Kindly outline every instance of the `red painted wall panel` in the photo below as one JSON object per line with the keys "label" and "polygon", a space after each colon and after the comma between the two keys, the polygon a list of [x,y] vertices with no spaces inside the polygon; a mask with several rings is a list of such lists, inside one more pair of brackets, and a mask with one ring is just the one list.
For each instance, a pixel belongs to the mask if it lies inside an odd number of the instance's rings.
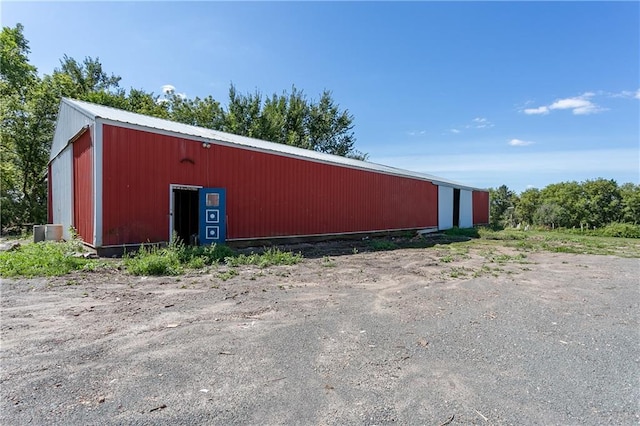
{"label": "red painted wall panel", "polygon": [[166,241],[169,235],[169,184],[179,184],[227,188],[227,239],[324,234],[437,226],[437,187],[429,182],[330,165],[238,148],[212,144],[208,149],[195,141],[107,125],[103,128],[103,245]]}
{"label": "red painted wall panel", "polygon": [[473,209],[473,225],[488,224],[489,222],[489,193],[485,191],[473,191],[472,195]]}
{"label": "red painted wall panel", "polygon": [[73,208],[74,226],[79,236],[87,243],[93,244],[93,150],[90,132],[84,132],[73,144]]}

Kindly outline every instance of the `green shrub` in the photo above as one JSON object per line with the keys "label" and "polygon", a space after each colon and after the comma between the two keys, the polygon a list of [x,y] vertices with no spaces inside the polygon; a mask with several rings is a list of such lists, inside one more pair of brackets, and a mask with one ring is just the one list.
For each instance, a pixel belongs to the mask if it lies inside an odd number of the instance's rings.
{"label": "green shrub", "polygon": [[235,252],[232,249],[225,245],[219,244],[215,244],[203,246],[186,246],[180,242],[175,242],[168,247],[175,250],[181,263],[189,265],[196,265],[200,264],[205,265],[210,265],[224,261],[227,257],[231,257],[235,256]]}
{"label": "green shrub", "polygon": [[124,263],[126,268],[132,275],[152,275],[156,276],[169,275],[177,275],[183,272],[183,270],[178,253],[178,250],[174,247],[170,246],[166,248],[159,248],[155,246],[149,248],[142,246],[139,250],[132,255],[124,255]]}
{"label": "green shrub", "polygon": [[0,253],[0,276],[7,277],[11,277],[22,276],[26,277],[45,276],[57,276],[66,274],[74,270],[86,268],[90,269],[90,265],[96,261],[74,256],[75,253],[83,251],[83,247],[75,241],[67,242],[48,242],[30,243],[21,246],[14,250]]}
{"label": "green shrub", "polygon": [[640,225],[636,225],[627,223],[612,223],[602,228],[601,227],[599,234],[606,237],[636,238],[640,238]]}

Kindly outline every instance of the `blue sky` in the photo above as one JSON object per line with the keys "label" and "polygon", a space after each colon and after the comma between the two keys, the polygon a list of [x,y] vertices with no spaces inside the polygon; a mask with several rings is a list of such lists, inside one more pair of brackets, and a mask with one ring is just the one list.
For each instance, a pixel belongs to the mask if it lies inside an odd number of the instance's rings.
{"label": "blue sky", "polygon": [[480,187],[495,187],[505,184],[519,193],[528,187],[542,187],[554,182],[603,178],[640,183],[640,3],[636,2],[274,2],[137,2],[48,2],[44,3],[2,2],[0,13],[3,27],[22,23],[31,48],[30,60],[41,73],[51,73],[65,54],[80,60],[86,56],[99,57],[106,71],[122,76],[121,86],[160,93],[166,83],[190,97],[211,95],[224,104],[231,81],[242,93],[258,89],[266,95],[296,87],[316,99],[324,88],[332,91],[335,100],[354,115],[357,149],[370,154],[370,161],[440,176]]}

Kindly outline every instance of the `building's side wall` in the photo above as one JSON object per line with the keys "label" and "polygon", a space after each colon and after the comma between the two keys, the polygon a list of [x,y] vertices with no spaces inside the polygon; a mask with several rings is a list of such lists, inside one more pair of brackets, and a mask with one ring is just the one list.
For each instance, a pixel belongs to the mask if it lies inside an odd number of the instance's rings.
{"label": "building's side wall", "polygon": [[72,143],[73,149],[73,220],[75,230],[85,243],[93,245],[93,168],[93,149],[91,136],[91,132],[86,132]]}
{"label": "building's side wall", "polygon": [[438,229],[442,230],[451,229],[453,226],[453,203],[454,191],[452,187],[438,186]]}
{"label": "building's side wall", "polygon": [[227,189],[227,239],[266,238],[284,236],[332,234],[399,229],[437,227],[437,187],[430,182],[331,165],[221,145],[211,145],[209,149],[194,141],[113,126],[103,125],[103,212],[102,221],[103,245],[164,241],[168,238],[169,184],[200,185],[206,187],[222,187]]}
{"label": "building's side wall", "polygon": [[466,190],[460,190],[460,200],[459,223],[459,228],[469,228],[473,227],[473,210],[472,195],[472,191]]}
{"label": "building's side wall", "polygon": [[73,179],[72,171],[73,147],[69,145],[50,163],[51,173],[51,182],[50,186],[52,195],[51,198],[51,222],[63,225],[63,238],[68,239],[71,237],[69,229],[73,224]]}
{"label": "building's side wall", "polygon": [[473,191],[472,198],[473,196],[473,224],[478,225],[489,224],[489,191]]}

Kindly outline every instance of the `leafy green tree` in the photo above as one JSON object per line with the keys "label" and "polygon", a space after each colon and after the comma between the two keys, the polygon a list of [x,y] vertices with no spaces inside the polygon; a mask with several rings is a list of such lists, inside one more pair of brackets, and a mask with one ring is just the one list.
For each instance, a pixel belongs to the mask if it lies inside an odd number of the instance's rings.
{"label": "leafy green tree", "polygon": [[262,95],[257,90],[255,93],[246,95],[238,93],[234,85],[232,83],[229,90],[229,103],[225,117],[223,130],[230,133],[256,138],[262,138],[262,133],[261,113],[262,105]]}
{"label": "leafy green tree", "polygon": [[518,198],[515,207],[516,216],[518,221],[528,224],[534,224],[534,216],[541,204],[540,199],[540,191],[536,188],[531,188],[522,192]]}
{"label": "leafy green tree", "polygon": [[232,133],[336,155],[365,160],[367,155],[354,149],[355,141],[353,130],[353,116],[346,110],[340,110],[328,91],[323,92],[318,102],[308,100],[302,92],[293,87],[291,93],[275,94],[263,102],[261,93],[257,91],[252,94],[239,94],[232,83],[229,92],[229,104],[224,119],[223,130]]}
{"label": "leafy green tree", "polygon": [[567,211],[561,206],[557,204],[553,203],[545,203],[540,206],[536,211],[534,215],[534,223],[538,225],[542,225],[550,227],[554,229],[559,226],[560,223],[565,223],[567,220]]}
{"label": "leafy green tree", "polygon": [[517,195],[505,185],[502,185],[496,189],[492,188],[489,189],[490,197],[490,225],[495,228],[501,228],[515,225],[515,205],[517,201]]}
{"label": "leafy green tree", "polygon": [[555,226],[566,227],[577,227],[588,223],[587,213],[587,201],[582,186],[574,181],[569,182],[563,182],[549,185],[542,189],[540,194],[541,204],[555,204],[563,208],[564,213],[559,223],[555,223]]}
{"label": "leafy green tree", "polygon": [[70,78],[73,84],[72,90],[64,95],[78,99],[84,99],[88,94],[96,92],[105,92],[118,91],[121,76],[109,75],[104,71],[101,63],[98,58],[86,57],[81,63],[74,59],[64,54],[60,68],[55,69],[53,75],[62,74]]}
{"label": "leafy green tree", "polygon": [[309,131],[310,145],[314,150],[331,154],[343,156],[347,156],[353,152],[355,140],[353,132],[353,116],[346,111],[340,111],[338,107],[333,100],[330,93],[325,90],[322,94],[319,101],[311,105],[309,109],[308,125]]}
{"label": "leafy green tree", "polygon": [[621,202],[622,206],[621,211],[622,216],[621,221],[634,224],[640,224],[640,185],[629,183],[625,183],[620,188]]}
{"label": "leafy green tree", "polygon": [[594,180],[587,180],[581,184],[586,201],[584,205],[585,210],[582,215],[584,221],[586,221],[590,226],[601,227],[613,222],[622,221],[622,198],[616,181],[599,178]]}
{"label": "leafy green tree", "polygon": [[224,126],[225,115],[223,110],[219,103],[210,96],[202,99],[198,97],[191,99],[185,99],[175,94],[169,96],[170,101],[169,106],[169,114],[170,119],[179,122],[196,126],[219,130]]}
{"label": "leafy green tree", "polygon": [[19,23],[15,28],[3,27],[0,37],[0,124],[0,153],[2,157],[0,199],[2,210],[0,217],[0,225],[3,229],[10,225],[27,223],[43,218],[47,209],[41,207],[43,188],[42,176],[43,170],[40,157],[47,146],[41,146],[47,129],[46,117],[40,117],[43,109],[42,102],[47,101],[41,90],[41,82],[37,75],[37,69],[28,62],[29,46],[23,34],[23,26]]}

